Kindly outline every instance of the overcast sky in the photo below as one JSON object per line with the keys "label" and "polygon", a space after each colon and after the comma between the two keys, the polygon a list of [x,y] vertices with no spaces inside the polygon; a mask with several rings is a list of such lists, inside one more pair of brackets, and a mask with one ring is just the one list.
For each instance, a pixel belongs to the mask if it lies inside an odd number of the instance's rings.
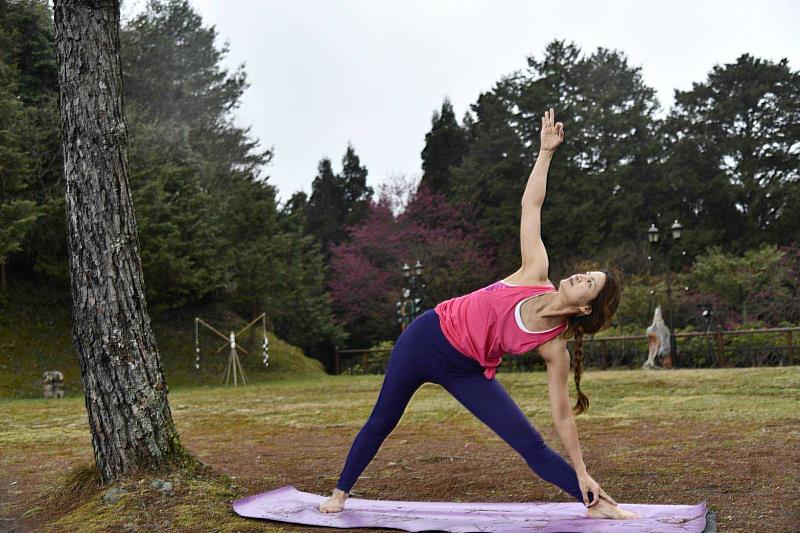
{"label": "overcast sky", "polygon": [[[274,146],[274,161],[264,170],[282,202],[299,189],[309,193],[319,159],[330,157],[337,172],[349,141],[369,171],[368,183],[376,189],[389,177],[398,174],[419,178],[421,171],[421,152],[434,110],[439,108],[445,96],[450,97],[459,120],[481,92],[489,90],[503,76],[525,67],[527,55],[541,56],[547,43],[557,38],[575,42],[586,54],[600,46],[624,51],[631,65],[641,67],[644,81],[655,88],[664,111],[672,105],[674,89],[688,90],[694,81],[703,81],[713,65],[733,62],[742,52],[776,61],[786,56],[795,71],[800,67],[800,1],[598,1],[422,0],[381,1],[377,0],[190,0],[207,24],[216,26],[220,39],[231,44],[225,64],[231,69],[244,62],[250,85],[236,114],[237,125],[248,126],[265,147]],[[143,9],[145,0],[128,0],[123,8],[123,19]]]}

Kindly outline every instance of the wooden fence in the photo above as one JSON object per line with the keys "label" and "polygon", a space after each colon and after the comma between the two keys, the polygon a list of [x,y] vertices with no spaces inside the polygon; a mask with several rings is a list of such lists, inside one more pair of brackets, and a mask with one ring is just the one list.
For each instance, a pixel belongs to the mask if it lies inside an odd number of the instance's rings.
{"label": "wooden fence", "polygon": [[[800,327],[795,327],[750,329],[742,330],[714,330],[707,332],[680,332],[675,334],[678,353],[678,367],[713,367],[795,365],[795,332],[800,331]],[[584,353],[590,366],[605,368],[623,365],[631,367],[641,366],[646,358],[648,337],[644,335],[629,336],[588,337],[584,338]],[[732,342],[736,337],[750,337],[749,342]],[[625,354],[625,343],[629,343],[629,353]]]}
{"label": "wooden fence", "polygon": [[[678,353],[678,367],[708,367],[783,366],[796,364],[797,347],[793,343],[800,334],[800,326],[791,327],[738,330],[719,330],[704,332],[683,332],[675,334]],[[615,367],[639,368],[646,359],[648,339],[647,335],[601,337],[589,336],[584,337],[584,366],[603,369]],[[336,350],[334,359],[335,373],[364,374],[384,374],[391,349],[385,348]],[[543,362],[533,352],[522,356],[505,356],[501,367],[509,371],[527,371],[544,368]],[[741,342],[736,338],[745,338]],[[573,344],[570,338],[568,345]]]}

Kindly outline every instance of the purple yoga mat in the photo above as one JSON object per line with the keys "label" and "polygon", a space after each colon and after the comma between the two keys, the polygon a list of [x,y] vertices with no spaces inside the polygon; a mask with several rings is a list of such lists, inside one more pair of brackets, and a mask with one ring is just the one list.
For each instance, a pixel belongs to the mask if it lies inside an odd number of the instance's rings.
{"label": "purple yoga mat", "polygon": [[522,531],[563,532],[702,532],[706,525],[706,502],[695,505],[651,505],[619,504],[622,508],[636,512],[644,518],[637,520],[618,521],[585,518],[586,509],[582,503],[471,503],[388,501],[348,498],[341,513],[322,513],[317,508],[327,497],[299,491],[292,486],[287,486],[274,490],[233,501],[234,511],[240,516],[300,524],[341,528],[371,527],[376,528],[393,528],[413,532],[431,530],[458,532],[488,531],[503,533],[514,533]]}

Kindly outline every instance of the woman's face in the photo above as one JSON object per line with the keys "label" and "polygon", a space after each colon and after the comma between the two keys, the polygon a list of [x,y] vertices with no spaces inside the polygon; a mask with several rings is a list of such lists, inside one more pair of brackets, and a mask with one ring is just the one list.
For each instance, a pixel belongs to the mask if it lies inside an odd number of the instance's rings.
{"label": "woman's face", "polygon": [[581,306],[587,305],[594,300],[603,288],[606,281],[606,276],[603,272],[597,271],[589,271],[591,272],[578,273],[560,281],[559,290],[563,291],[568,301]]}

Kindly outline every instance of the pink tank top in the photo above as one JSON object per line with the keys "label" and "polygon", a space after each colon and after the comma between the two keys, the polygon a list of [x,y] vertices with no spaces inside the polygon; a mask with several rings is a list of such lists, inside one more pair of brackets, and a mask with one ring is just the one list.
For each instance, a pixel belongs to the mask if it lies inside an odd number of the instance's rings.
{"label": "pink tank top", "polygon": [[527,352],[548,341],[562,332],[568,327],[565,321],[547,331],[532,332],[524,328],[520,310],[523,301],[547,292],[558,292],[553,285],[518,286],[499,281],[465,295],[441,302],[434,309],[439,317],[442,331],[448,340],[459,352],[478,361],[485,369],[484,374],[487,379],[493,379],[504,354],[519,355]]}

